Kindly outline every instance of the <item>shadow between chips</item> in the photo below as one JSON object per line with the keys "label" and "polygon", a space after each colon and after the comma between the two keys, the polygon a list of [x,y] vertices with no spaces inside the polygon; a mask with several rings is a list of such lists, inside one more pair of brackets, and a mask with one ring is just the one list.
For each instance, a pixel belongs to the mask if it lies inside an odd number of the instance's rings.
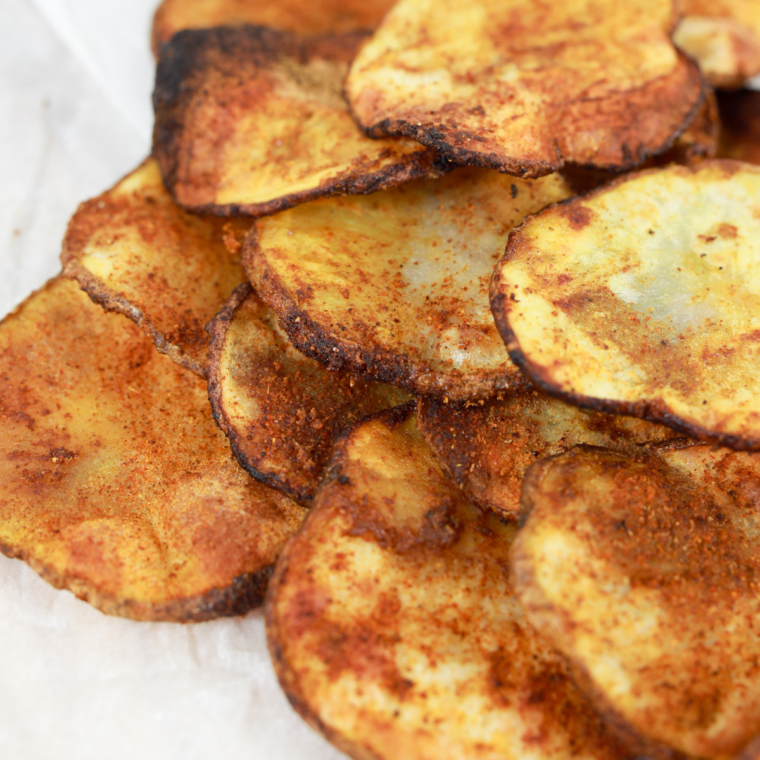
{"label": "shadow between chips", "polygon": [[569,677],[564,661],[529,628],[512,593],[507,559],[516,525],[488,512],[479,512],[443,475],[418,430],[410,407],[403,407],[360,424],[349,435],[333,460],[332,479],[319,490],[314,508],[301,531],[283,550],[267,598],[267,637],[281,686],[298,712],[342,751],[362,760],[416,760],[420,758],[494,760],[531,758],[622,760],[636,756],[633,750],[616,741]]}
{"label": "shadow between chips", "polygon": [[366,36],[361,33],[304,37],[261,27],[244,26],[179,32],[164,48],[158,64],[153,100],[155,112],[153,149],[168,189],[181,207],[221,215],[264,216],[325,195],[369,193],[419,177],[439,176],[448,166],[435,152],[407,139],[369,140],[354,122],[343,96],[343,80],[357,47]]}
{"label": "shadow between chips", "polygon": [[391,386],[365,382],[346,372],[332,372],[295,349],[277,322],[276,316],[255,294],[248,283],[237,288],[227,304],[208,327],[211,338],[209,370],[209,396],[216,421],[228,437],[240,464],[254,477],[302,502],[311,501],[328,464],[336,438],[361,418],[408,401],[407,394]]}
{"label": "shadow between chips", "polygon": [[140,620],[196,621],[243,613],[260,603],[274,562],[285,540],[298,529],[306,513],[290,499],[253,481],[239,468],[209,413],[204,383],[158,353],[136,326],[119,315],[107,314],[67,279],[58,278],[33,295],[0,324],[0,427],[0,551],[25,561],[53,586],[67,589],[104,612]]}

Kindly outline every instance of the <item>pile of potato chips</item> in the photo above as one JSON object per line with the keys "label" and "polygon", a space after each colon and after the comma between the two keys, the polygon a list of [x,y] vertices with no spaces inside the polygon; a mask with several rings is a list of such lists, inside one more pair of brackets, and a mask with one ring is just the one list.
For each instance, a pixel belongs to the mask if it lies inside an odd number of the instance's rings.
{"label": "pile of potato chips", "polygon": [[200,621],[266,606],[268,641],[282,688],[303,718],[352,758],[755,759],[760,745],[760,458],[760,321],[760,151],[760,94],[738,88],[760,69],[760,4],[753,1],[606,0],[363,0],[165,0],[155,15],[152,41],[157,58],[153,154],[112,189],[78,207],[63,243],[61,272],[0,323],[0,549],[103,611],[139,620]]}

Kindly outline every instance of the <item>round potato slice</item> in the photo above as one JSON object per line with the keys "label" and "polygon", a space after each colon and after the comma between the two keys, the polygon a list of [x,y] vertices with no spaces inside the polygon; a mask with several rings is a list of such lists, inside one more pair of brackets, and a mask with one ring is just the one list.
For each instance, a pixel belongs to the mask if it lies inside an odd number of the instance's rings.
{"label": "round potato slice", "polygon": [[106,613],[142,620],[196,621],[245,612],[260,603],[275,560],[285,540],[299,528],[306,512],[285,496],[254,481],[232,460],[226,441],[211,419],[204,382],[158,353],[134,324],[93,304],[74,282],[60,277],[29,298],[0,324],[0,552],[24,560],[54,586],[68,589]]}
{"label": "round potato slice", "polygon": [[339,748],[356,759],[403,760],[468,758],[472,760],[630,758],[635,753],[614,739],[570,679],[563,661],[532,632],[513,596],[507,567],[515,524],[471,506],[441,472],[423,440],[408,407],[381,415],[357,427],[347,438],[333,464],[334,479],[320,490],[312,513],[298,535],[286,547],[270,585],[267,606],[267,638],[281,685],[297,711]]}
{"label": "round potato slice", "polygon": [[438,176],[448,168],[435,152],[407,139],[370,140],[352,119],[341,90],[348,65],[365,34],[330,35],[303,37],[260,27],[245,27],[182,31],[167,44],[158,63],[154,96],[155,121],[153,149],[169,191],[180,205],[194,211],[229,216],[261,216],[325,195],[367,193],[420,177]]}
{"label": "round potato slice", "polygon": [[163,0],[154,16],[151,37],[153,51],[157,58],[162,46],[176,33],[185,29],[210,28],[220,26],[260,25],[279,30],[305,34],[343,33],[375,28],[396,0],[278,0],[274,2],[267,0]]}
{"label": "round potato slice", "polygon": [[329,366],[348,369],[405,388],[411,392],[461,399],[486,396],[524,381],[504,349],[488,308],[488,282],[511,229],[530,213],[571,194],[567,185],[558,175],[535,181],[521,181],[479,169],[460,169],[439,180],[413,183],[367,197],[327,199],[261,220],[246,241],[244,261],[257,293],[274,309],[297,348]]}
{"label": "round potato slice", "polygon": [[408,401],[408,395],[392,386],[366,382],[346,372],[331,372],[293,348],[272,311],[257,297],[247,283],[234,292],[229,302],[208,327],[212,338],[209,368],[209,395],[215,419],[227,436],[240,464],[253,476],[303,502],[312,500],[330,458],[335,439],[361,418]]}
{"label": "round potato slice", "polygon": [[760,168],[728,161],[704,161],[691,168],[675,167],[626,177],[616,184],[552,208],[532,218],[511,236],[506,254],[494,273],[491,289],[492,310],[511,357],[539,385],[552,394],[584,407],[634,415],[666,424],[695,437],[721,441],[734,448],[760,449]]}
{"label": "round potato slice", "polygon": [[225,222],[214,217],[202,219],[179,209],[163,186],[158,164],[149,158],[140,167],[103,194],[81,205],[69,223],[61,256],[64,274],[75,279],[93,300],[105,308],[128,316],[150,336],[157,348],[185,368],[205,378],[208,347],[205,325],[222,307],[234,288],[246,278],[238,255],[242,239],[251,222],[236,221]]}
{"label": "round potato slice", "polygon": [[535,464],[527,473],[523,493],[523,525],[512,547],[516,593],[531,624],[574,663],[576,680],[594,699],[601,712],[622,729],[695,757],[730,760],[754,737],[760,726],[760,555],[758,551],[760,470],[758,455],[701,445],[633,458],[600,449],[579,449]]}
{"label": "round potato slice", "polygon": [[624,451],[636,451],[646,445],[673,439],[680,435],[669,428],[634,418],[582,410],[532,389],[504,395],[483,403],[452,404],[435,399],[421,399],[418,408],[418,424],[432,450],[451,478],[462,487],[477,504],[507,515],[513,515],[520,511],[520,494],[525,470],[538,459],[564,452],[578,444],[586,444]]}
{"label": "round potato slice", "polygon": [[473,164],[524,177],[542,176],[560,168],[567,162],[605,169],[629,169],[668,148],[695,116],[703,99],[703,81],[696,65],[674,48],[669,35],[677,20],[673,3],[661,0],[571,0],[547,4],[525,0],[400,0],[356,56],[346,83],[347,96],[359,121],[371,135],[406,135],[432,147],[454,163]]}

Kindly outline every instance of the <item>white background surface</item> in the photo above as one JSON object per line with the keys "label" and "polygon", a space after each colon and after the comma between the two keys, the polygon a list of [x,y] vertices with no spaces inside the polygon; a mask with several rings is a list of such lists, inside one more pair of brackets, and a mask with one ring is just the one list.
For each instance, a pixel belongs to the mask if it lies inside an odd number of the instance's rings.
{"label": "white background surface", "polygon": [[[53,590],[23,563],[0,557],[0,756],[17,760],[90,760],[205,758],[281,760],[336,760],[342,757],[294,715],[278,687],[267,655],[261,614],[195,625],[145,624],[104,616],[67,592]],[[58,253],[66,223],[80,201],[104,191],[146,156],[150,147],[153,64],[149,50],[149,26],[155,0],[0,0],[0,312],[5,313],[59,270]]]}

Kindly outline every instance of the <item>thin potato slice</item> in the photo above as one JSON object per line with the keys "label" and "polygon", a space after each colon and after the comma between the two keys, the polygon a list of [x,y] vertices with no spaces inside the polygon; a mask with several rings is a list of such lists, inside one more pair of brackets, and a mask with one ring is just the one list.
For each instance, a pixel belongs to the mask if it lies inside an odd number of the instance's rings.
{"label": "thin potato slice", "polygon": [[487,304],[488,280],[503,250],[508,233],[524,216],[571,194],[567,184],[556,175],[537,181],[521,181],[478,169],[460,169],[442,179],[411,184],[368,197],[325,199],[258,222],[246,241],[244,259],[250,277],[259,295],[275,310],[295,345],[303,352],[334,368],[345,368],[417,393],[459,398],[482,397],[524,381],[503,348]]}
{"label": "thin potato slice", "polygon": [[473,508],[443,475],[419,433],[408,407],[366,421],[351,433],[334,462],[334,479],[320,490],[311,516],[280,557],[267,600],[267,637],[280,682],[292,704],[307,721],[350,757],[377,760],[554,758],[607,758],[621,760],[635,755],[609,736],[606,728],[568,676],[565,663],[528,628],[510,587],[507,559],[516,524]]}
{"label": "thin potato slice", "polygon": [[223,305],[232,291],[245,277],[238,255],[229,251],[240,250],[240,242],[249,224],[199,218],[179,209],[164,188],[156,161],[149,159],[110,190],[81,205],[69,224],[61,256],[64,274],[75,279],[93,300],[109,310],[120,312],[135,321],[151,338],[159,350],[187,369],[205,378],[208,347],[205,325]]}
{"label": "thin potato slice", "polygon": [[324,195],[371,192],[418,177],[439,175],[446,168],[435,152],[407,139],[369,140],[356,125],[341,92],[347,68],[364,34],[301,37],[260,27],[246,26],[181,32],[164,49],[158,65],[154,101],[155,115],[154,150],[168,189],[179,204],[188,209],[223,215],[266,215]]}
{"label": "thin potato slice", "polygon": [[343,33],[374,29],[396,0],[278,0],[274,2],[267,0],[163,0],[154,15],[151,38],[153,51],[157,58],[162,46],[176,33],[185,29],[210,28],[220,26],[239,26],[245,24],[259,25],[290,32],[305,34]]}
{"label": "thin potato slice", "polygon": [[505,256],[494,273],[491,290],[492,310],[511,356],[535,382],[550,393],[585,407],[637,416],[669,425],[695,437],[721,441],[734,448],[758,450],[760,441],[760,168],[731,161],[704,161],[691,168],[675,167],[630,176],[607,188],[553,207],[534,217],[512,234]]}
{"label": "thin potato slice", "polygon": [[749,90],[742,90],[734,92],[723,92],[719,94],[720,115],[722,124],[720,139],[719,156],[760,165],[760,92]]}
{"label": "thin potato slice", "polygon": [[582,410],[532,389],[512,394],[505,394],[484,403],[453,404],[434,399],[420,399],[418,411],[418,424],[432,450],[449,475],[478,505],[512,516],[520,511],[520,494],[525,470],[538,459],[563,452],[581,443],[624,451],[636,451],[646,445],[673,439],[679,436],[672,429],[634,418]]}
{"label": "thin potato slice", "polygon": [[532,625],[575,664],[577,678],[605,714],[620,727],[695,757],[729,760],[757,733],[760,722],[760,571],[758,499],[760,492],[760,461],[758,455],[701,445],[633,458],[600,449],[578,450],[535,464],[528,472],[523,490],[524,522],[512,549],[516,592]]}
{"label": "thin potato slice", "polygon": [[430,146],[455,163],[473,164],[524,177],[542,176],[562,167],[565,162],[605,169],[629,169],[669,147],[697,113],[704,94],[698,67],[675,49],[668,36],[677,19],[672,3],[661,0],[576,0],[548,5],[527,0],[400,0],[356,56],[345,89],[357,118],[372,136],[405,135]]}
{"label": "thin potato slice", "polygon": [[228,437],[239,462],[253,476],[303,502],[312,499],[330,458],[335,439],[361,418],[408,401],[408,396],[392,386],[368,383],[345,372],[331,372],[293,348],[273,313],[255,294],[246,283],[234,292],[229,302],[209,326],[212,339],[209,369],[209,394],[215,419]]}
{"label": "thin potato slice", "polygon": [[60,277],[32,296],[0,324],[0,427],[0,551],[24,560],[54,586],[68,589],[106,613],[143,620],[192,621],[242,613],[261,602],[271,568],[285,540],[298,529],[306,512],[286,497],[253,481],[239,468],[209,413],[205,384],[156,351],[139,329],[123,317],[102,312],[72,281]]}
{"label": "thin potato slice", "polygon": [[683,50],[697,61],[703,74],[711,84],[717,87],[741,87],[746,79],[760,73],[760,4],[755,0],[681,0],[681,10],[684,15],[674,34],[674,42]]}

